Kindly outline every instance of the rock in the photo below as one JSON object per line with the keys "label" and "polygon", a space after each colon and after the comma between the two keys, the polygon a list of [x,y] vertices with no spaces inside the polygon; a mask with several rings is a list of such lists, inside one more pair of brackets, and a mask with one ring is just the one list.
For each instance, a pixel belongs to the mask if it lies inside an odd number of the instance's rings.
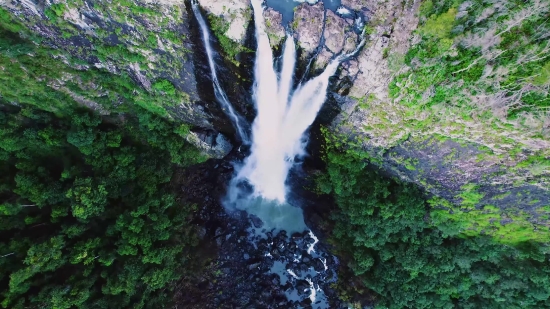
{"label": "rock", "polygon": [[[209,82],[209,70],[206,59],[200,51],[204,51],[199,34],[194,32],[192,25],[195,21],[188,8],[188,2],[168,0],[156,1],[132,1],[132,5],[156,13],[140,14],[124,6],[83,5],[77,7],[68,1],[58,1],[0,1],[1,6],[12,13],[15,19],[28,26],[33,33],[42,39],[41,45],[59,50],[59,60],[78,70],[85,70],[95,68],[119,75],[127,74],[136,84],[148,92],[155,91],[154,83],[168,81],[176,88],[178,96],[152,103],[155,109],[161,110],[174,120],[188,123],[199,128],[232,134],[233,129],[219,105],[204,87]],[[55,23],[49,20],[45,13],[53,3],[63,6],[64,12]],[[92,105],[94,100],[93,95],[77,99],[83,104],[103,114],[102,107]],[[55,24],[59,22],[70,24],[69,30],[61,30]],[[217,148],[216,152],[228,147],[223,138]],[[78,81],[78,73],[69,73],[74,75],[65,80]],[[81,60],[79,64],[65,60],[70,58]],[[105,91],[101,96],[119,96]],[[58,84],[56,89],[66,89],[65,85]],[[247,2],[238,6],[249,8]],[[120,103],[133,103],[132,99]]]}
{"label": "rock", "polygon": [[344,46],[345,38],[345,29],[348,25],[346,21],[342,18],[338,16],[333,12],[331,10],[327,10],[326,15],[324,37],[325,41],[325,45],[332,53],[337,54],[341,52]]}
{"label": "rock", "polygon": [[303,3],[296,8],[292,25],[295,31],[295,36],[299,45],[305,52],[308,57],[313,51],[317,49],[320,43],[321,36],[323,29],[322,25],[319,21],[325,20],[324,19],[325,12],[323,3],[321,2],[314,5],[310,5],[306,3]]}
{"label": "rock", "polygon": [[246,29],[251,18],[250,0],[198,0],[199,4],[209,13],[222,18],[229,24],[229,28],[224,34],[229,38],[238,43],[243,43],[246,35]]}
{"label": "rock", "polygon": [[252,215],[251,213],[250,218],[255,228],[261,228],[264,224],[262,220],[258,217],[254,215]]}
{"label": "rock", "polygon": [[232,146],[228,139],[224,135],[220,133],[214,132],[200,132],[200,133],[191,131],[186,137],[187,141],[212,158],[223,158],[232,150]]}
{"label": "rock", "polygon": [[317,69],[321,69],[327,66],[327,65],[334,55],[325,47],[323,47],[319,53],[318,53],[316,58],[315,59],[315,68]]}
{"label": "rock", "polygon": [[379,4],[377,0],[342,0],[341,3],[344,6],[352,9],[358,11],[362,11],[362,10],[375,8],[379,6]]}
{"label": "rock", "polygon": [[282,14],[278,12],[271,8],[267,8],[264,12],[264,17],[266,21],[266,31],[268,35],[270,40],[270,44],[273,48],[277,47],[282,40],[285,36],[285,30],[282,24]]}
{"label": "rock", "polygon": [[344,52],[347,53],[354,51],[358,45],[359,37],[356,33],[352,31],[348,31],[347,33],[346,31],[346,36],[344,46]]}

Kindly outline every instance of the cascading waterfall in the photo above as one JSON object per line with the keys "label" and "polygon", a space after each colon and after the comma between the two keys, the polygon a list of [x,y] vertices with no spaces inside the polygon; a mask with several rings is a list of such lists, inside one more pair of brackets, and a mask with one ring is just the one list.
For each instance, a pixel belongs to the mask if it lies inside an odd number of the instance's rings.
{"label": "cascading waterfall", "polygon": [[272,52],[265,26],[263,11],[262,0],[252,0],[256,30],[257,44],[255,71],[255,81],[253,93],[257,111],[257,116],[253,124],[252,132],[253,136],[251,154],[245,161],[236,178],[237,182],[245,179],[253,188],[253,196],[284,204],[287,190],[285,183],[290,169],[296,157],[304,154],[304,133],[313,122],[325,100],[330,77],[334,75],[339,65],[348,55],[341,55],[329,63],[322,74],[299,86],[292,92],[293,75],[296,58],[294,41],[291,35],[287,35],[283,53],[282,69],[279,75],[275,70]]}
{"label": "cascading waterfall", "polygon": [[235,111],[226,94],[221,87],[217,75],[215,66],[213,49],[212,49],[210,41],[210,35],[207,24],[201,14],[196,0],[192,0],[192,8],[195,16],[200,26],[210,68],[213,87],[216,98],[221,105],[223,110],[231,120],[233,125],[237,131],[239,137],[243,143],[248,144],[249,140],[246,128],[247,128],[245,120]]}

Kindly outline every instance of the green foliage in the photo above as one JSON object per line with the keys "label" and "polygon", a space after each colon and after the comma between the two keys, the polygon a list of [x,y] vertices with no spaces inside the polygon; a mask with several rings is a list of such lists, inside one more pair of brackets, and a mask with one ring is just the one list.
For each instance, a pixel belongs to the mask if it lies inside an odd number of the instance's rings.
{"label": "green foliage", "polygon": [[169,185],[172,174],[172,161],[181,165],[194,164],[200,157],[197,152],[179,136],[185,129],[158,116],[142,111],[134,115],[126,113],[122,122],[117,114],[104,118],[85,110],[65,106],[62,117],[32,106],[14,107],[1,102],[0,109],[0,139],[11,142],[0,144],[0,255],[7,255],[0,259],[0,291],[3,308],[164,308],[171,299],[165,293],[184,272],[182,262],[195,242],[191,227],[183,224],[193,208],[176,204]]}
{"label": "green foliage", "polygon": [[450,36],[452,28],[454,24],[455,17],[457,13],[457,8],[450,8],[446,13],[439,15],[432,15],[420,29],[419,29],[421,33],[427,36],[435,37],[441,39],[447,38]]}
{"label": "green foliage", "polygon": [[[168,305],[172,284],[184,274],[184,261],[195,241],[190,227],[183,224],[192,208],[176,203],[169,186],[174,164],[184,166],[201,161],[205,158],[182,138],[190,131],[187,125],[174,123],[162,117],[167,114],[162,106],[167,102],[181,101],[182,97],[171,84],[151,93],[139,88],[125,75],[119,76],[95,69],[77,71],[52,58],[61,54],[40,46],[24,27],[19,26],[4,9],[0,9],[0,148],[0,289],[2,308],[161,308]],[[104,54],[115,59],[139,60],[119,46],[103,50]],[[77,107],[84,103],[100,111],[110,110],[109,116],[101,116]],[[62,16],[61,7],[52,6],[52,17]],[[75,62],[71,57],[60,55],[68,61]]]}
{"label": "green foliage", "polygon": [[64,4],[62,3],[56,3],[58,4],[53,4],[48,7],[44,12],[44,13],[50,20],[54,20],[60,17],[62,17],[66,8]]}
{"label": "green foliage", "polygon": [[2,7],[0,7],[0,28],[5,29],[8,31],[16,33],[21,31],[23,28],[19,23],[14,21],[14,20],[8,11]]}
{"label": "green foliage", "polygon": [[170,81],[163,79],[159,80],[152,84],[152,88],[169,95],[172,96],[176,95],[176,90],[174,86]]}
{"label": "green foliage", "polygon": [[[424,201],[422,193],[412,186],[384,178],[368,167],[364,154],[353,150],[341,151],[338,139],[327,135],[327,144],[325,149],[326,173],[318,179],[318,191],[333,194],[339,210],[333,211],[332,242],[344,257],[344,261],[359,278],[363,285],[376,295],[377,308],[542,308],[550,306],[550,253],[545,245],[533,242],[533,231],[519,225],[506,224],[501,232],[515,234],[515,240],[506,241],[516,246],[502,245],[493,238],[459,232],[475,218],[487,229],[491,227],[491,218],[495,219],[498,208],[489,205],[477,212],[448,213],[443,217],[439,217],[445,210],[434,209]],[[461,196],[471,204],[483,198],[475,186],[466,186]],[[450,216],[457,216],[454,228],[448,222]],[[362,288],[355,286],[355,291]]]}
{"label": "green foliage", "polygon": [[550,61],[540,68],[540,73],[536,75],[533,79],[533,83],[537,85],[542,86],[548,84],[550,81]]}
{"label": "green foliage", "polygon": [[[546,111],[550,105],[550,94],[547,86],[550,79],[550,66],[547,59],[548,49],[547,41],[540,39],[550,31],[550,25],[547,21],[549,7],[544,5],[538,8],[538,1],[505,1],[500,4],[479,0],[435,1],[422,1],[420,8],[420,24],[417,31],[421,41],[411,46],[404,59],[409,68],[405,73],[397,74],[389,86],[390,97],[397,98],[410,115],[429,115],[433,123],[404,122],[411,130],[420,131],[459,123],[463,120],[470,124],[480,125],[478,131],[487,132],[497,130],[496,134],[483,134],[482,139],[504,150],[514,146],[505,142],[505,137],[512,137],[513,144],[522,143],[525,136],[538,139],[545,138],[547,134],[541,133],[540,128],[544,127]],[[454,137],[469,138],[469,124],[452,132]],[[506,13],[499,13],[499,4],[506,8]],[[458,7],[464,11],[458,14]]]}
{"label": "green foliage", "polygon": [[227,55],[227,59],[236,65],[240,64],[236,60],[237,55],[242,52],[250,52],[250,50],[229,38],[225,34],[229,28],[229,23],[225,21],[223,17],[219,17],[212,14],[207,16],[210,22],[210,27],[216,36],[222,48]]}
{"label": "green foliage", "polygon": [[[122,112],[137,111],[131,109],[135,106],[139,106],[137,110],[151,112],[165,117],[168,113],[164,107],[174,105],[188,99],[187,95],[179,91],[168,80],[161,80],[154,84],[156,91],[148,92],[134,83],[129,76],[124,73],[117,75],[95,69],[81,71],[73,69],[64,64],[60,61],[52,59],[53,56],[65,58],[74,63],[78,61],[51,49],[42,47],[12,31],[17,29],[7,28],[2,24],[0,28],[0,65],[3,69],[0,73],[0,95],[8,102],[18,102],[35,106],[45,110],[60,112],[68,105],[72,105],[75,101],[74,97],[78,96],[98,104],[93,108]],[[129,61],[141,61],[143,56],[135,53],[131,53],[124,47],[119,45],[109,47],[101,46],[97,48],[99,54],[111,59]],[[57,89],[50,85],[58,85]],[[60,80],[64,83],[59,87]]]}

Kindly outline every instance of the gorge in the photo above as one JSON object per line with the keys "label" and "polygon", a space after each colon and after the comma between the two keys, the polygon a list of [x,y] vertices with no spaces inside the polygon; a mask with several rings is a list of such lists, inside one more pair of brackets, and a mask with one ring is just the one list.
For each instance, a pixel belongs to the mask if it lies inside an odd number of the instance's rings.
{"label": "gorge", "polygon": [[357,0],[325,1],[226,0],[0,1],[0,306],[7,308],[503,308],[542,308],[550,306],[550,69],[549,2],[464,0],[384,1]]}

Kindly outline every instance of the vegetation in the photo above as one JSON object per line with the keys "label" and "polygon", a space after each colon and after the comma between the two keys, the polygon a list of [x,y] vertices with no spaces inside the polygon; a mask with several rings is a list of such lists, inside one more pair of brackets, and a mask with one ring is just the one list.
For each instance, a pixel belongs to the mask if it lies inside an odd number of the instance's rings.
{"label": "vegetation", "polygon": [[234,64],[238,66],[237,55],[243,52],[251,52],[251,50],[227,37],[225,34],[228,30],[230,25],[229,23],[225,21],[223,17],[219,17],[212,14],[209,14],[208,18],[210,22],[210,26],[221,46],[221,47],[226,54],[226,58]]}
{"label": "vegetation", "polygon": [[[125,75],[119,76],[93,69],[79,71],[66,65],[82,64],[68,55],[36,45],[37,39],[1,8],[0,15],[0,132],[0,286],[0,305],[4,308],[158,308],[167,307],[171,300],[174,283],[189,271],[189,255],[196,242],[192,225],[186,223],[195,206],[181,204],[176,201],[170,182],[176,166],[183,167],[205,160],[203,156],[183,139],[190,132],[187,125],[169,121],[161,102],[179,97],[170,81],[158,80],[151,93],[139,88]],[[54,16],[63,15],[57,6],[52,9]]]}
{"label": "vegetation", "polygon": [[[333,212],[332,242],[347,261],[349,266],[368,290],[375,295],[376,308],[544,308],[550,306],[550,251],[547,246],[548,230],[544,243],[537,243],[537,232],[530,226],[520,226],[505,232],[515,234],[514,246],[501,244],[491,237],[477,235],[473,237],[448,228],[448,217],[440,217],[423,198],[423,194],[415,187],[385,178],[373,171],[362,153],[354,151],[343,151],[337,146],[338,140],[329,139],[325,151],[326,173],[318,179],[318,188],[322,193],[334,195],[339,210]],[[472,219],[459,216],[455,220],[468,224]],[[473,195],[463,197],[473,203],[480,197]],[[351,285],[344,281],[339,284],[344,289],[352,289]],[[487,207],[483,210],[489,217],[494,210]]]}
{"label": "vegetation", "polygon": [[[485,1],[461,1],[429,0],[422,3],[420,10],[422,16],[420,25],[417,31],[421,38],[420,42],[412,47],[405,56],[404,61],[410,70],[403,71],[394,78],[390,86],[390,94],[414,114],[414,111],[433,114],[432,121],[416,123],[416,129],[428,129],[435,121],[442,122],[449,121],[457,128],[450,133],[460,138],[491,133],[494,137],[484,136],[484,140],[494,140],[494,151],[500,152],[507,148],[507,143],[518,143],[530,149],[531,139],[547,138],[544,127],[548,117],[550,80],[547,75],[548,58],[550,46],[545,38],[550,29],[547,22],[550,7],[546,1],[533,0],[524,2],[506,1],[502,3],[506,10],[499,10],[493,3]],[[473,124],[481,129],[471,132]]]}
{"label": "vegetation", "polygon": [[178,129],[161,118],[142,112],[138,118],[127,114],[123,122],[114,118],[105,118],[77,108],[61,117],[30,106],[22,107],[9,106],[4,103],[0,115],[2,123],[0,153],[1,168],[0,199],[1,240],[0,281],[4,308],[20,308],[50,306],[57,308],[124,308],[155,308],[170,299],[170,283],[179,278],[185,261],[184,250],[194,243],[190,227],[183,224],[193,208],[176,204],[168,186],[172,173],[171,162],[184,165],[196,162],[197,151],[186,145],[180,136],[171,132]]}
{"label": "vegetation", "polygon": [[[422,2],[418,13],[420,21],[409,46],[390,42],[387,58],[390,99],[368,94],[358,99],[357,107],[349,122],[343,125],[349,147],[356,149],[368,149],[372,163],[421,185],[430,193],[444,195],[446,199],[434,199],[430,204],[433,209],[432,215],[451,229],[467,235],[491,235],[501,242],[512,244],[527,239],[548,242],[548,214],[541,210],[549,204],[550,180],[550,132],[549,128],[550,110],[548,106],[550,85],[547,72],[550,50],[548,42],[550,4],[546,1],[502,1],[497,4],[489,1],[468,1],[428,0]],[[384,21],[375,19],[371,24],[380,36],[383,27],[376,25]],[[446,181],[440,181],[442,172]],[[506,193],[507,198],[498,198]]]}

